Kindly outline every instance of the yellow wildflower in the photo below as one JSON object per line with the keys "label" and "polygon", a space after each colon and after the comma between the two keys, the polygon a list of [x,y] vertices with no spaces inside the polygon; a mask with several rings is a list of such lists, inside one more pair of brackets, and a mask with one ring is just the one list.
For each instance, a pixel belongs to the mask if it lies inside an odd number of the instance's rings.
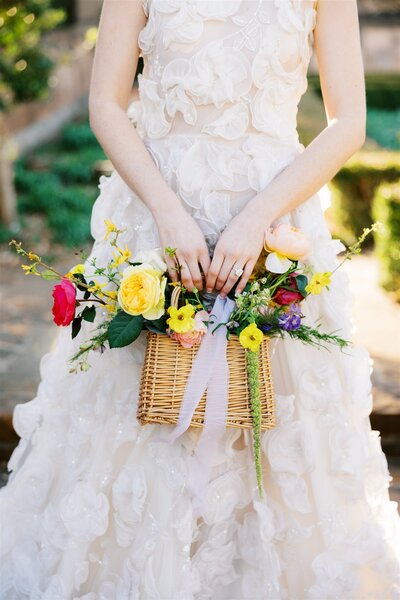
{"label": "yellow wildflower", "polygon": [[331,278],[332,272],[319,272],[314,274],[309,282],[305,288],[306,292],[312,294],[320,294],[324,287],[328,287],[331,282]]}
{"label": "yellow wildflower", "polygon": [[108,219],[104,219],[104,222],[106,226],[106,232],[104,238],[106,241],[111,233],[114,232],[118,232],[118,228],[116,226],[112,221]]}
{"label": "yellow wildflower", "polygon": [[65,277],[70,278],[75,274],[79,273],[80,274],[84,274],[85,267],[84,264],[80,263],[72,267],[68,273],[66,273]]}
{"label": "yellow wildflower", "polygon": [[89,286],[87,289],[87,291],[92,292],[90,293],[96,294],[101,297],[105,296],[104,295],[101,289],[107,285],[107,282],[100,284],[98,282],[94,282],[94,284]]}
{"label": "yellow wildflower", "polygon": [[174,331],[178,333],[186,333],[195,328],[195,320],[192,316],[195,314],[195,310],[193,306],[188,303],[179,309],[173,306],[169,306],[167,310],[170,316],[167,320],[169,327]]}
{"label": "yellow wildflower", "polygon": [[259,329],[255,323],[251,323],[241,331],[239,336],[239,340],[242,346],[249,349],[254,352],[257,352],[259,348],[263,338],[263,332]]}
{"label": "yellow wildflower", "polygon": [[29,265],[21,265],[21,268],[25,271],[25,275],[31,274],[35,274],[38,275],[36,267],[36,264],[33,264]]}
{"label": "yellow wildflower", "polygon": [[123,249],[117,246],[117,250],[119,254],[113,252],[112,255],[113,253],[114,260],[111,266],[116,267],[125,262],[132,256],[132,252],[128,249],[127,245],[125,243],[125,249]]}
{"label": "yellow wildflower", "polygon": [[31,260],[40,261],[40,257],[36,254],[30,251],[28,254],[28,258]]}

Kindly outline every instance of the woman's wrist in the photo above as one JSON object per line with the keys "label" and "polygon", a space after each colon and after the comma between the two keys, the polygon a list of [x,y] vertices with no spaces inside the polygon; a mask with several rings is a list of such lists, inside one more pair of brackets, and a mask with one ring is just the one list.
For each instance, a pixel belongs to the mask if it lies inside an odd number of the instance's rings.
{"label": "woman's wrist", "polygon": [[276,205],[272,197],[263,192],[261,192],[253,197],[246,205],[244,209],[250,215],[252,219],[257,221],[261,225],[264,230],[268,228],[280,215],[276,209]]}
{"label": "woman's wrist", "polygon": [[185,210],[182,205],[179,199],[176,195],[172,194],[170,195],[164,195],[161,201],[155,206],[150,208],[152,213],[153,217],[157,224],[161,224],[171,220],[176,220]]}

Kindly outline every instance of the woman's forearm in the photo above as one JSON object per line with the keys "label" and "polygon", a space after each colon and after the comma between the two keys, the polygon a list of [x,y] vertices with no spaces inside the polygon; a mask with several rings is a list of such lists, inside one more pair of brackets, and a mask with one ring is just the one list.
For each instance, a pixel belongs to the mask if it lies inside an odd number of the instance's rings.
{"label": "woman's forearm", "polygon": [[362,145],[365,139],[365,122],[362,117],[348,117],[333,120],[310,144],[301,154],[248,203],[247,208],[259,215],[268,226],[277,219],[295,208],[319,191],[338,171],[343,165]]}
{"label": "woman's forearm", "polygon": [[90,125],[99,142],[121,177],[126,183],[140,198],[158,220],[164,213],[181,206],[179,200],[176,195],[166,182],[134,126],[121,106],[115,102],[107,100],[96,99],[91,101],[89,107]]}

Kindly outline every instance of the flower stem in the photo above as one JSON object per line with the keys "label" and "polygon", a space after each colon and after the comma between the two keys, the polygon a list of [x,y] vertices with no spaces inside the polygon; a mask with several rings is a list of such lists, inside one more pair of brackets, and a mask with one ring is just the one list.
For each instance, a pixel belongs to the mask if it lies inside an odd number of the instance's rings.
{"label": "flower stem", "polygon": [[263,498],[261,459],[261,406],[260,393],[259,370],[259,351],[252,351],[246,348],[246,354],[247,372],[250,396],[251,410],[253,425],[253,447],[257,481],[260,498]]}

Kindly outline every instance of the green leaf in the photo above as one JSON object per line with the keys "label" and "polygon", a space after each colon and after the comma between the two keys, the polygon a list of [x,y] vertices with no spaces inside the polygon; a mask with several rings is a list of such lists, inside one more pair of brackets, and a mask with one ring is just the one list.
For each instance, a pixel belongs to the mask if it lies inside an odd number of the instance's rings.
{"label": "green leaf", "polygon": [[146,330],[147,329],[155,333],[166,333],[167,327],[167,325],[165,317],[161,317],[161,318],[153,320],[146,320],[144,326],[145,324]]}
{"label": "green leaf", "polygon": [[75,338],[79,332],[81,328],[82,318],[83,317],[79,316],[75,318],[74,318],[72,322],[72,338]]}
{"label": "green leaf", "polygon": [[81,315],[85,321],[92,322],[94,321],[96,314],[96,307],[94,306],[86,306],[82,312]]}
{"label": "green leaf", "polygon": [[142,316],[133,316],[128,314],[121,310],[112,320],[109,325],[107,333],[107,338],[111,349],[112,348],[117,348],[127,346],[136,340],[143,328],[144,320]]}
{"label": "green leaf", "polygon": [[[74,278],[79,279],[82,283],[86,284],[86,280],[83,274],[81,273],[74,273],[73,276]],[[76,283],[77,288],[82,291],[87,291],[87,288]]]}
{"label": "green leaf", "polygon": [[45,280],[51,281],[55,281],[60,280],[60,277],[56,274],[50,270],[47,269],[40,272],[40,277],[44,279]]}
{"label": "green leaf", "polygon": [[305,289],[308,283],[308,278],[304,275],[297,275],[296,278],[297,287],[299,291],[304,297],[308,295]]}

